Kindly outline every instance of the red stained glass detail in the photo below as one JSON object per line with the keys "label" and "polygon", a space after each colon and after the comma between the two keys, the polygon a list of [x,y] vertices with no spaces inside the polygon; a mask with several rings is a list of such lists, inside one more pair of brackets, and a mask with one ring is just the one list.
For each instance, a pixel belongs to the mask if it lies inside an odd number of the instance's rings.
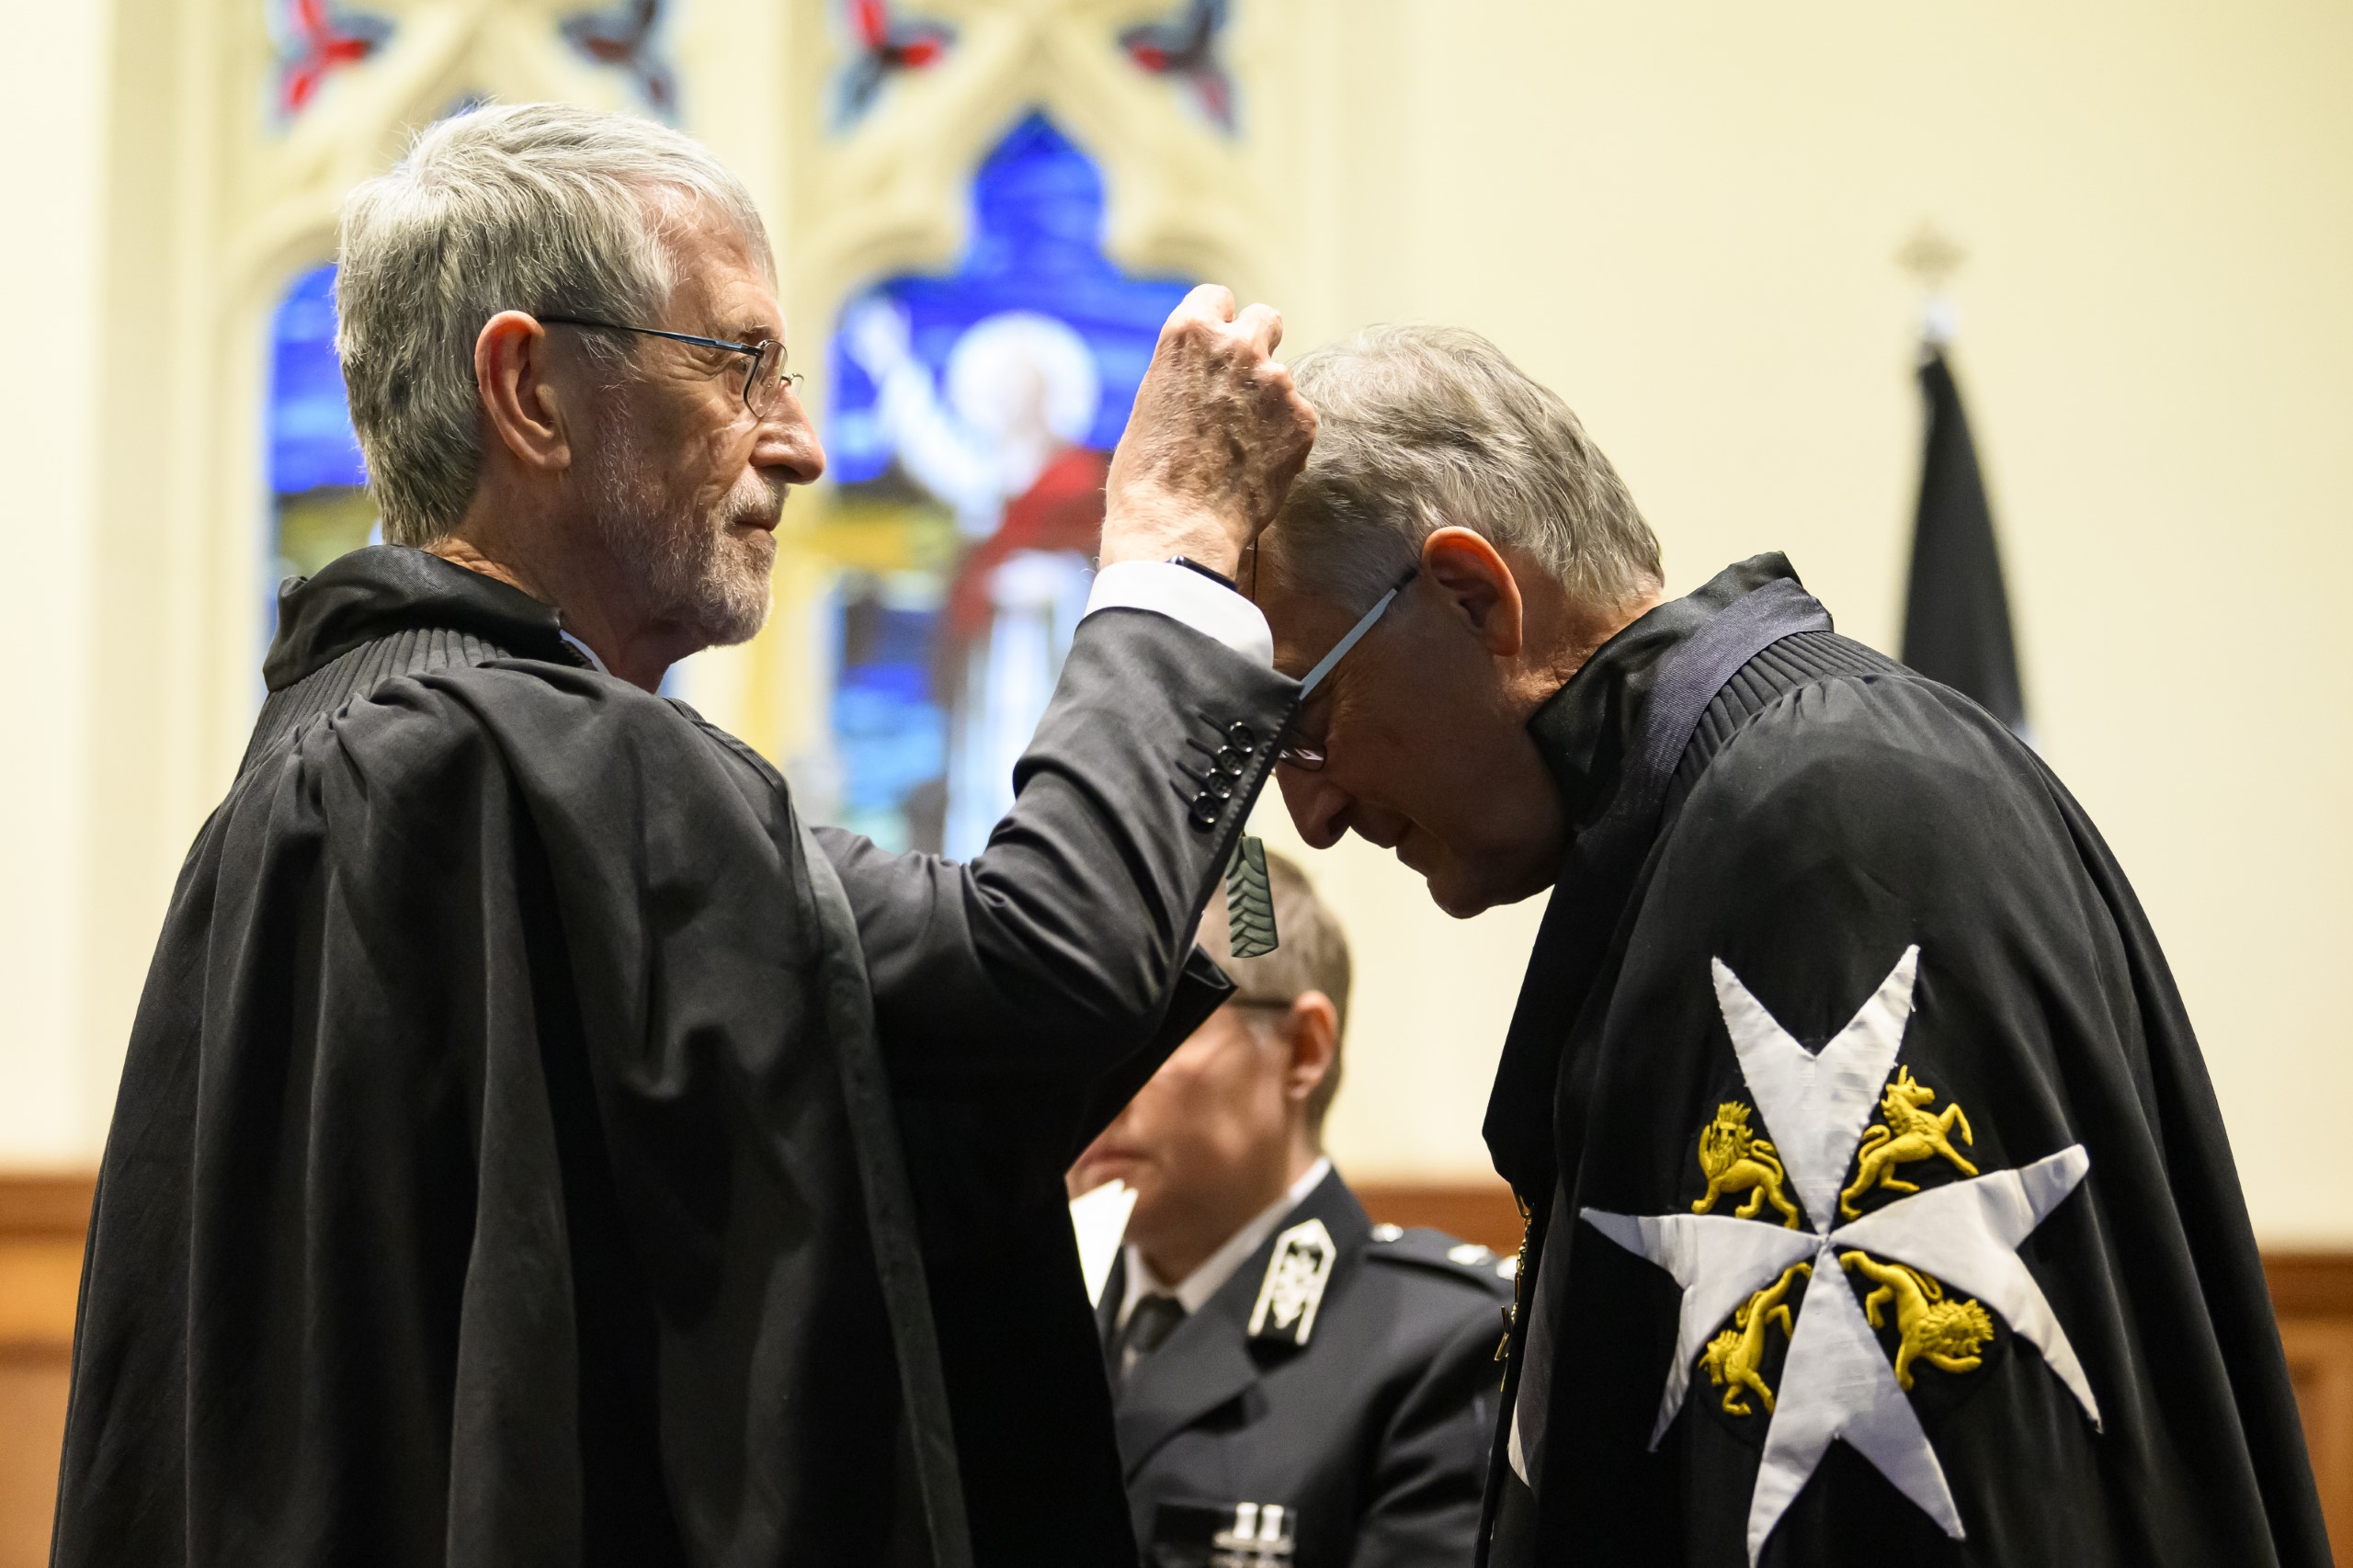
{"label": "red stained glass detail", "polygon": [[1205,113],[1222,129],[1229,132],[1234,129],[1234,101],[1232,81],[1219,55],[1219,43],[1229,18],[1228,0],[1189,0],[1179,11],[1165,19],[1131,28],[1121,33],[1120,42],[1134,64],[1151,74],[1176,78],[1189,86]]}
{"label": "red stained glass detail", "polygon": [[277,108],[281,118],[291,119],[307,107],[327,77],[335,71],[366,61],[390,34],[390,24],[377,17],[343,12],[328,0],[280,0],[277,14],[279,71]]}
{"label": "red stained glass detail", "polygon": [[853,55],[836,82],[835,124],[850,124],[869,109],[887,80],[897,73],[926,69],[946,58],[956,34],[948,25],[926,18],[894,16],[888,0],[846,0],[845,12]]}

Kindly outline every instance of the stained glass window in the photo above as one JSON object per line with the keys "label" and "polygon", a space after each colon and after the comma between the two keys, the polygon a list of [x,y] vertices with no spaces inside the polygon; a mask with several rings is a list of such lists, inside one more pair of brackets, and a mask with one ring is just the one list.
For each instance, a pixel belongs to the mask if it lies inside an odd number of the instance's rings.
{"label": "stained glass window", "polygon": [[830,729],[839,820],[891,847],[938,848],[960,858],[975,854],[1011,801],[1011,768],[1042,712],[1086,596],[1101,519],[1103,478],[1164,319],[1189,287],[1183,279],[1130,278],[1103,255],[1104,180],[1093,162],[1041,114],[1019,122],[982,163],[973,179],[970,248],[949,275],[892,277],[856,295],[845,309],[833,346],[831,419],[824,432],[838,489],[826,544],[843,566],[829,607],[837,631]]}
{"label": "stained glass window", "polygon": [[265,630],[274,626],[276,585],[286,576],[312,574],[335,558],[370,541],[379,516],[367,493],[365,467],[353,431],[335,342],[332,264],[303,272],[291,282],[272,317],[267,420],[270,552]]}
{"label": "stained glass window", "polygon": [[392,24],[381,17],[347,10],[331,0],[272,0],[267,14],[278,61],[273,112],[281,126],[302,113],[332,74],[369,59],[392,35]]}

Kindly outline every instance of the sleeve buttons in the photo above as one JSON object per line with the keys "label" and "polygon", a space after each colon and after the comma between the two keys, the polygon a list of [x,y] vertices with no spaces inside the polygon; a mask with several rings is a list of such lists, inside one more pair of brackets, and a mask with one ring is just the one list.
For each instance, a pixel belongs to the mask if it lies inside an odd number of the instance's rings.
{"label": "sleeve buttons", "polygon": [[1219,750],[1213,760],[1214,766],[1218,771],[1231,778],[1239,778],[1245,770],[1247,764],[1247,754],[1230,745]]}
{"label": "sleeve buttons", "polygon": [[1225,732],[1226,740],[1234,748],[1246,755],[1254,749],[1257,742],[1256,732],[1245,723],[1237,722],[1231,724]]}

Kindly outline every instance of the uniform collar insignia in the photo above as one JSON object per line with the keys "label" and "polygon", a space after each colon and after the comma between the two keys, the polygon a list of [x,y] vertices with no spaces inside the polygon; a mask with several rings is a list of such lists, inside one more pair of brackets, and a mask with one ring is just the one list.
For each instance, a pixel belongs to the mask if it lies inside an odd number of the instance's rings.
{"label": "uniform collar insignia", "polygon": [[[1699,1145],[1710,1193],[1690,1211],[1636,1217],[1584,1209],[1586,1223],[1670,1272],[1684,1290],[1677,1345],[1650,1445],[1657,1448],[1700,1369],[1722,1389],[1726,1411],[1769,1421],[1747,1521],[1751,1564],[1835,1439],[1848,1442],[1954,1540],[1966,1535],[1949,1484],[1906,1395],[1917,1361],[1953,1371],[1973,1369],[1994,1311],[2033,1346],[2097,1427],[2099,1408],[2067,1335],[2016,1249],[2088,1173],[2089,1156],[2078,1143],[2022,1167],[1982,1173],[1951,1145],[1953,1132],[1971,1142],[1959,1109],[1925,1110],[1935,1091],[1895,1064],[1913,1008],[1919,948],[1908,948],[1851,1022],[1818,1052],[1806,1051],[1720,960],[1711,966],[1719,1006],[1763,1127],[1751,1129],[1741,1107],[1723,1107]],[[1769,1330],[1789,1338],[1777,1403],[1756,1371]],[[1902,1165],[1935,1159],[1967,1176],[1921,1190],[1895,1175]],[[1893,1367],[1874,1333],[1886,1307],[1904,1342]],[[1879,1187],[1906,1194],[1854,1219],[1856,1200]],[[1748,1200],[1733,1212],[1712,1211],[1726,1189],[1746,1190]],[[1878,1287],[1859,1305],[1849,1274]],[[1803,1209],[1804,1228],[1780,1191],[1785,1180]],[[1799,1276],[1812,1277],[1800,1301],[1786,1301]],[[1940,1279],[1973,1299],[1950,1299]]]}
{"label": "uniform collar insignia", "polygon": [[1336,1245],[1322,1220],[1311,1218],[1279,1233],[1248,1323],[1248,1335],[1253,1342],[1307,1346],[1337,1254]]}

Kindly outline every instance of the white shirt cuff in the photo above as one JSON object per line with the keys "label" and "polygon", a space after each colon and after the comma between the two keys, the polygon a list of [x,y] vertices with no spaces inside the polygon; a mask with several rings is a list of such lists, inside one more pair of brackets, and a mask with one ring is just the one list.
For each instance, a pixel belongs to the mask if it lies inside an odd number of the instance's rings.
{"label": "white shirt cuff", "polygon": [[1261,666],[1272,668],[1272,634],[1262,611],[1247,598],[1190,568],[1165,562],[1121,562],[1101,568],[1095,579],[1085,614],[1109,608],[1138,608],[1165,615],[1221,642]]}

